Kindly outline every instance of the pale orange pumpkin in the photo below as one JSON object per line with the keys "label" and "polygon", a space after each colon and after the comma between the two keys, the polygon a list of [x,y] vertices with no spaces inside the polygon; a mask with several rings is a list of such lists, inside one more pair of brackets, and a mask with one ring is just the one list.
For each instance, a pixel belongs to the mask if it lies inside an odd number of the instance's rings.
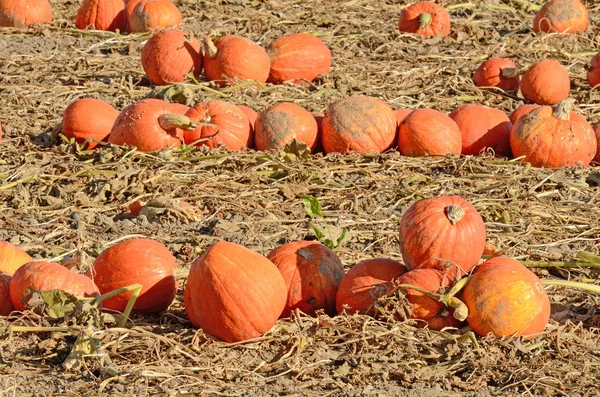
{"label": "pale orange pumpkin", "polygon": [[402,155],[414,157],[433,155],[437,155],[460,154],[462,149],[462,137],[461,132],[456,122],[446,115],[434,109],[417,109],[404,118],[400,124],[398,136],[398,146]]}
{"label": "pale orange pumpkin", "polygon": [[175,4],[168,0],[128,0],[125,7],[128,21],[127,30],[132,33],[143,32],[156,32],[168,27],[181,25],[182,21],[181,13]]}
{"label": "pale orange pumpkin", "polygon": [[588,28],[589,18],[587,8],[580,0],[549,0],[544,3],[541,8],[536,14],[533,21],[533,29],[536,34],[540,32],[570,34],[583,32]]}
{"label": "pale orange pumpkin", "polygon": [[520,89],[523,97],[534,103],[542,105],[554,105],[567,98],[570,91],[570,79],[568,73],[557,60],[547,59],[533,65],[523,74]]}
{"label": "pale orange pumpkin", "polygon": [[47,24],[52,22],[52,7],[48,0],[0,0],[0,27],[7,27],[22,28],[34,24]]}
{"label": "pale orange pumpkin", "polygon": [[33,258],[22,249],[15,245],[11,243],[3,241],[0,241],[0,273],[4,273],[10,276],[12,276],[14,273],[20,266],[33,260]]}

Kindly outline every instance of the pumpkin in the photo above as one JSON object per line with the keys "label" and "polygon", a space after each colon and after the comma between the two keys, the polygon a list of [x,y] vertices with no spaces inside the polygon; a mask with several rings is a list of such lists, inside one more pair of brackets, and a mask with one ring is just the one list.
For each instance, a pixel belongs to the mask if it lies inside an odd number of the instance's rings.
{"label": "pumpkin", "polygon": [[565,100],[555,107],[544,106],[533,110],[518,119],[511,131],[510,140],[512,151],[515,158],[523,157],[523,161],[529,162],[532,166],[549,168],[570,167],[579,164],[584,167],[590,163],[596,154],[597,146],[597,141],[594,130],[584,117],[571,110],[572,100]]}
{"label": "pumpkin", "polygon": [[317,76],[328,74],[331,68],[332,60],[331,52],[328,47],[324,44],[322,40],[315,36],[307,33],[296,33],[283,36],[273,41],[267,46],[266,50],[270,58],[271,64],[269,75],[267,81],[278,84],[288,81],[298,84],[306,84],[307,81],[312,82]]}
{"label": "pumpkin", "polygon": [[512,125],[507,115],[501,110],[481,105],[471,104],[467,104],[454,109],[448,116],[455,121],[458,126],[462,136],[462,146],[461,153],[467,155],[476,155],[486,148],[492,148],[497,156],[511,157],[510,142],[510,136]]}
{"label": "pumpkin", "polygon": [[[167,247],[157,241],[146,238],[133,238],[116,244],[102,251],[85,275],[93,280],[102,294],[137,283],[143,285],[132,311],[143,313],[156,313],[166,310],[172,302],[177,292],[178,284],[174,276],[174,272],[177,267],[176,260]],[[105,308],[123,312],[133,292],[127,292],[102,301]]]}
{"label": "pumpkin", "polygon": [[194,76],[199,76],[202,70],[202,65],[203,57],[200,47],[200,42],[194,37],[187,38],[183,31],[176,29],[168,29],[160,32],[154,35],[147,41],[142,50],[141,57],[142,66],[149,80],[156,85],[166,85],[174,83],[183,82],[187,74],[193,71]]}
{"label": "pumpkin", "polygon": [[593,126],[597,142],[597,149],[596,154],[593,161],[600,162],[600,123],[598,123]]}
{"label": "pumpkin", "polygon": [[514,125],[519,118],[528,113],[532,110],[536,109],[542,106],[543,105],[531,104],[526,104],[520,106],[511,112],[508,117],[512,124]]}
{"label": "pumpkin", "polygon": [[332,316],[336,314],[336,293],[345,272],[342,262],[336,254],[326,246],[316,241],[295,241],[279,246],[272,251],[266,256],[281,272],[287,288],[287,301],[280,318],[288,318],[293,310],[298,309],[309,315],[314,316],[317,310],[324,310],[326,314]]}
{"label": "pumpkin", "polygon": [[11,276],[4,273],[0,272],[0,316],[7,316],[15,309],[10,298],[10,284]]}
{"label": "pumpkin", "polygon": [[182,21],[182,17],[180,12],[176,5],[169,0],[128,0],[126,4],[126,10],[128,23],[127,30],[132,33],[143,32],[155,32],[168,27],[181,25]]}
{"label": "pumpkin", "polygon": [[462,134],[456,122],[446,115],[434,109],[419,109],[412,112],[401,121],[398,136],[398,144],[401,154],[406,156],[415,157],[431,155],[436,155],[441,156],[451,154],[460,154],[462,147]]}
{"label": "pumpkin", "polygon": [[96,30],[111,31],[116,31],[125,32],[127,25],[127,15],[125,9],[125,4],[123,0],[83,0],[76,14],[76,27],[79,29],[86,29],[89,27]]}
{"label": "pumpkin", "polygon": [[271,329],[283,311],[287,301],[288,291],[283,277],[274,264],[264,256],[237,244],[228,242],[218,242],[213,244],[198,258],[192,263],[184,291],[184,304],[187,315],[194,326],[202,329],[206,333],[226,342],[235,342],[258,337]]}
{"label": "pumpkin", "polygon": [[510,59],[500,58],[490,58],[479,65],[473,76],[473,81],[476,86],[481,87],[496,87],[506,91],[518,90],[520,81],[519,71],[514,63]]}
{"label": "pumpkin", "polygon": [[397,124],[397,128],[399,128],[401,123],[407,116],[413,112],[413,110],[411,109],[396,109],[398,110],[394,110],[394,112],[396,119]]}
{"label": "pumpkin", "polygon": [[345,309],[348,314],[353,314],[357,313],[371,315],[375,314],[374,308],[379,298],[390,292],[393,288],[392,281],[407,272],[406,267],[401,263],[392,259],[382,258],[375,258],[362,261],[351,267],[341,280],[336,296],[336,306],[338,313],[342,313]]}
{"label": "pumpkin", "polygon": [[535,15],[533,23],[533,29],[536,34],[540,32],[570,34],[584,32],[587,28],[589,20],[588,12],[584,4],[578,0],[550,0],[545,3]]}
{"label": "pumpkin", "polygon": [[549,320],[550,314],[550,301],[542,283],[536,275],[516,260],[506,257],[495,257],[484,262],[476,271],[463,290],[462,299],[467,306],[469,311],[467,321],[471,328],[480,336],[485,336],[491,333],[498,337],[505,336],[532,336],[543,331]]}
{"label": "pumpkin", "polygon": [[593,88],[600,85],[600,52],[590,59],[590,63],[587,68],[587,79],[589,86]]}
{"label": "pumpkin", "polygon": [[217,41],[213,42],[210,37],[205,37],[203,42],[204,56],[204,70],[207,78],[220,86],[233,85],[239,80],[254,80],[259,83],[265,83],[269,75],[270,65],[270,60],[269,56],[263,48],[254,42],[246,38],[237,36],[230,35],[220,37]]}
{"label": "pumpkin", "polygon": [[318,127],[315,119],[310,112],[296,104],[287,102],[283,102],[271,106],[259,114],[255,122],[254,131],[254,138],[256,149],[263,151],[272,150],[276,150],[283,147],[294,140],[305,143],[313,153],[318,143]]}
{"label": "pumpkin", "polygon": [[557,60],[548,59],[539,62],[533,65],[523,74],[521,82],[521,92],[524,98],[537,104],[544,105],[553,105],[567,98],[570,90],[570,81],[568,73]]}
{"label": "pumpkin", "polygon": [[419,34],[427,38],[434,36],[441,36],[445,37],[449,35],[450,29],[450,17],[447,11],[441,5],[427,1],[421,1],[408,6],[403,9],[400,15],[399,24],[399,31],[402,32]]}
{"label": "pumpkin", "polygon": [[250,145],[248,146],[249,148],[253,147],[254,127],[255,122],[258,117],[258,113],[254,110],[253,109],[243,105],[238,105],[238,106],[246,115],[248,119],[250,127],[250,131],[251,141]]}
{"label": "pumpkin", "polygon": [[0,241],[0,273],[4,273],[10,276],[12,276],[19,267],[24,264],[32,261],[34,259],[23,250],[17,246],[11,243],[3,241]]}
{"label": "pumpkin", "polygon": [[184,132],[184,140],[187,144],[191,144],[196,141],[203,138],[208,138],[208,140],[195,144],[198,146],[204,145],[214,149],[221,144],[231,150],[239,150],[252,146],[252,137],[250,130],[248,118],[242,109],[230,103],[218,100],[211,100],[205,102],[197,103],[185,115],[198,124],[197,128],[193,130]]}
{"label": "pumpkin", "polygon": [[101,100],[93,98],[83,98],[75,101],[68,105],[64,110],[61,128],[64,136],[69,139],[74,138],[77,143],[84,143],[87,139],[86,149],[93,149],[102,141],[107,141],[114,123],[119,115],[119,111],[109,104]]}
{"label": "pumpkin", "polygon": [[29,297],[25,295],[28,289],[31,288],[36,291],[55,290],[61,290],[75,296],[82,297],[94,297],[99,295],[97,286],[90,279],[83,275],[76,273],[57,263],[51,262],[33,261],[35,262],[29,262],[19,267],[15,272],[10,281],[10,296],[12,304],[16,310],[21,311],[26,309]]}
{"label": "pumpkin", "polygon": [[[454,309],[414,289],[408,288],[399,288],[406,293],[407,300],[411,304],[412,310],[411,318],[417,320],[418,326],[426,326],[433,330],[440,330],[446,327],[456,327],[461,324],[453,315]],[[404,284],[408,284],[435,293],[443,293],[445,288],[449,286],[453,280],[448,277],[440,270],[428,268],[423,268],[410,271],[397,278],[394,282],[395,285]]]}
{"label": "pumpkin", "polygon": [[[168,103],[158,99],[142,99],[123,109],[116,120],[109,135],[108,142],[117,145],[128,145],[136,147],[138,151],[146,152],[160,150],[179,146],[183,140],[183,130],[192,130],[196,128],[196,124],[187,117],[181,114],[184,105]],[[185,107],[186,112],[189,107]]]}
{"label": "pumpkin", "polygon": [[400,247],[405,263],[409,269],[432,268],[445,271],[451,277],[461,276],[469,272],[478,262],[484,251],[486,239],[486,230],[484,222],[481,216],[469,202],[458,196],[439,196],[433,198],[421,199],[412,204],[402,216],[400,226]]}
{"label": "pumpkin", "polygon": [[49,24],[52,20],[52,7],[48,0],[0,0],[0,27],[7,27],[20,28],[35,24]]}
{"label": "pumpkin", "polygon": [[322,144],[326,153],[334,152],[345,153],[353,151],[361,153],[380,153],[392,147],[396,136],[396,119],[392,108],[386,103],[381,100],[366,96],[349,96],[333,103],[327,108],[323,122]]}

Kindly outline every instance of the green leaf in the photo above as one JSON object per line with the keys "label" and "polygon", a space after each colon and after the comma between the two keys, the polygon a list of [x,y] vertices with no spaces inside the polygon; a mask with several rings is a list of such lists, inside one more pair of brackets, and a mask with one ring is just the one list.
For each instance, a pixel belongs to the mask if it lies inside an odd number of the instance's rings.
{"label": "green leaf", "polygon": [[27,305],[33,309],[37,309],[52,319],[58,319],[62,318],[67,314],[73,311],[78,301],[76,297],[61,290],[33,291],[29,287],[24,296],[31,295]]}
{"label": "green leaf", "polygon": [[324,245],[333,250],[335,248],[334,245],[334,244],[331,239],[325,239],[323,242]]}
{"label": "green leaf", "polygon": [[322,241],[325,236],[325,235],[322,230],[317,227],[311,222],[310,225],[315,233],[316,236],[318,241]]}
{"label": "green leaf", "polygon": [[303,204],[306,212],[310,217],[322,216],[322,208],[320,203],[317,198],[316,198],[312,196],[303,196],[302,199]]}
{"label": "green leaf", "polygon": [[346,230],[345,226],[344,229],[343,227],[341,233],[338,237],[336,241],[336,248],[340,246],[346,235],[347,228]]}

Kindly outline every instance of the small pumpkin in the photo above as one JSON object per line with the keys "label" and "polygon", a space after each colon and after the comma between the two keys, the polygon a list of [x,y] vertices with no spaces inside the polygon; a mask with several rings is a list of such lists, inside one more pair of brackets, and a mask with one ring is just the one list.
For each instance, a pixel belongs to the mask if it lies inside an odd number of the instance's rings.
{"label": "small pumpkin", "polygon": [[540,32],[570,34],[583,32],[588,28],[589,18],[587,8],[580,0],[550,0],[545,2],[535,16],[533,22],[533,29],[536,34]]}
{"label": "small pumpkin", "polygon": [[14,244],[4,241],[0,241],[0,273],[4,273],[10,276],[12,276],[19,267],[24,264],[32,261],[34,259],[22,249]]}
{"label": "small pumpkin", "polygon": [[485,336],[491,333],[498,337],[505,336],[532,336],[543,331],[549,320],[550,314],[550,301],[542,283],[536,275],[516,260],[506,257],[495,257],[484,262],[476,271],[463,290],[462,299],[470,311],[466,321],[479,336]]}
{"label": "small pumpkin", "polygon": [[477,155],[483,150],[487,148],[492,148],[497,156],[511,157],[510,140],[510,135],[512,124],[506,114],[502,111],[498,109],[476,104],[467,104],[454,109],[448,116],[455,121],[458,126],[462,136],[462,146],[461,153],[467,155]]}
{"label": "small pumpkin", "polygon": [[304,143],[314,152],[318,142],[318,127],[315,119],[310,112],[296,104],[287,102],[282,102],[269,107],[259,114],[255,122],[254,129],[254,141],[257,150],[265,151],[270,150],[276,150],[283,147],[294,140]]}
{"label": "small pumpkin", "polygon": [[127,0],[125,7],[128,21],[127,26],[127,31],[132,33],[147,32],[155,32],[173,26],[179,26],[182,22],[182,16],[177,6],[169,0]]}
{"label": "small pumpkin", "polygon": [[[178,284],[174,276],[174,272],[177,266],[175,259],[166,246],[159,242],[148,238],[133,238],[116,244],[102,251],[85,275],[93,280],[102,294],[137,283],[143,285],[132,311],[143,313],[156,313],[166,310],[172,302],[177,292]],[[132,292],[127,292],[113,297],[103,301],[103,307],[122,312],[124,311],[131,296]]]}
{"label": "small pumpkin", "polygon": [[230,35],[228,36],[223,36],[214,42],[210,37],[205,37],[203,41],[204,59],[204,70],[207,78],[220,86],[235,85],[237,80],[254,80],[259,83],[265,83],[268,79],[271,64],[269,56],[265,50],[256,43],[244,37]]}
{"label": "small pumpkin", "polygon": [[11,277],[7,274],[0,272],[0,316],[7,316],[15,309],[10,298],[10,283]]}
{"label": "small pumpkin", "polygon": [[234,243],[218,242],[213,244],[198,258],[192,263],[184,291],[184,302],[185,310],[194,327],[202,328],[204,332],[226,342],[235,342],[258,337],[272,328],[281,314],[286,304],[288,292],[284,278],[274,264],[267,258],[249,249]]}
{"label": "small pumpkin", "polygon": [[476,86],[481,87],[496,87],[506,91],[513,91],[518,89],[520,82],[519,71],[514,63],[510,59],[502,58],[490,58],[479,65],[473,76],[473,81]]}
{"label": "small pumpkin", "polygon": [[375,258],[362,261],[352,266],[342,279],[336,295],[336,306],[338,313],[342,313],[345,309],[348,314],[353,314],[357,313],[361,314],[374,315],[374,307],[379,298],[390,292],[393,288],[392,281],[407,272],[406,268],[401,262],[386,258]]}
{"label": "small pumpkin", "polygon": [[533,110],[538,108],[542,106],[543,105],[531,104],[525,104],[520,106],[511,112],[508,117],[512,124],[514,125],[519,118]]}
{"label": "small pumpkin", "polygon": [[597,146],[597,141],[594,130],[584,117],[571,110],[572,106],[572,100],[565,100],[555,107],[545,106],[535,109],[518,119],[511,131],[510,140],[512,151],[515,158],[521,157],[535,167],[557,168],[562,167],[571,167],[579,164],[584,167],[590,163],[596,154]]}
{"label": "small pumpkin", "polygon": [[398,136],[398,144],[401,154],[406,156],[415,157],[432,155],[435,156],[441,156],[451,154],[460,154],[462,149],[462,134],[456,122],[446,115],[434,109],[419,109],[412,112],[401,121]]}
{"label": "small pumpkin", "polygon": [[483,219],[471,203],[458,196],[440,196],[432,198],[420,199],[411,205],[402,216],[400,226],[400,247],[405,263],[409,269],[433,268],[444,271],[450,277],[459,277],[467,273],[477,264],[483,253],[486,241],[486,229]]}
{"label": "small pumpkin", "polygon": [[590,63],[587,68],[587,79],[589,86],[593,88],[600,85],[600,52],[590,59]]}
{"label": "small pumpkin", "polygon": [[271,64],[269,75],[267,81],[278,84],[288,81],[298,84],[306,84],[307,81],[312,82],[317,76],[328,74],[331,68],[332,60],[331,52],[328,47],[324,44],[322,40],[315,36],[307,33],[296,33],[283,36],[275,40],[268,45],[266,50],[270,58]]}
{"label": "small pumpkin", "polygon": [[539,62],[533,65],[523,74],[520,87],[523,97],[532,102],[542,105],[554,105],[567,98],[570,90],[570,79],[568,73],[557,60],[548,59]]}
{"label": "small pumpkin", "polygon": [[443,6],[429,1],[421,1],[408,6],[403,9],[400,15],[399,24],[399,31],[402,32],[419,34],[427,38],[434,36],[441,36],[445,37],[449,35],[450,29],[450,16]]}
{"label": "small pumpkin", "polygon": [[81,144],[87,141],[84,149],[94,149],[98,144],[98,142],[107,141],[114,123],[119,115],[119,111],[109,104],[101,100],[93,98],[82,98],[73,102],[66,107],[63,113],[63,117],[61,127],[63,135],[69,139],[74,138],[76,142]]}
{"label": "small pumpkin", "polygon": [[314,316],[317,310],[324,310],[326,314],[333,316],[336,312],[336,293],[345,272],[342,262],[336,254],[326,246],[317,241],[294,241],[277,247],[266,256],[273,262],[282,274],[288,291],[286,304],[280,318],[288,318],[293,310],[298,309],[309,315]]}
{"label": "small pumpkin", "polygon": [[125,32],[127,25],[127,15],[125,9],[125,4],[123,0],[83,0],[76,14],[76,28],[83,29],[91,28],[96,30],[111,31],[116,31]]}
{"label": "small pumpkin", "polygon": [[47,24],[52,22],[52,8],[50,2],[47,0],[0,0],[0,27],[5,27],[22,28],[34,24]]}

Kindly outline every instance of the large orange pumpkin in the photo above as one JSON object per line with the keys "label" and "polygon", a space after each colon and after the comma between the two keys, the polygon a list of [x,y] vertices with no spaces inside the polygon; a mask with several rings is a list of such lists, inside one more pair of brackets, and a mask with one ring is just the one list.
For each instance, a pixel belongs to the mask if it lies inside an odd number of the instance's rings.
{"label": "large orange pumpkin", "polygon": [[76,27],[79,29],[85,29],[90,28],[98,30],[113,31],[119,30],[121,32],[126,31],[127,21],[127,15],[125,9],[125,4],[123,0],[83,0],[76,15]]}
{"label": "large orange pumpkin", "polygon": [[571,101],[567,99],[554,108],[545,106],[533,110],[518,119],[511,131],[510,140],[512,151],[515,158],[521,157],[535,167],[557,168],[562,167],[571,167],[578,164],[585,167],[590,163],[596,154],[597,146],[597,140],[593,129],[584,117],[571,110]]}
{"label": "large orange pumpkin", "polygon": [[409,207],[401,218],[400,231],[400,246],[404,260],[409,269],[430,268],[447,271],[450,276],[461,276],[470,271],[478,262],[484,252],[486,237],[486,230],[484,222],[481,216],[469,202],[458,196],[439,196],[437,197],[418,200]]}
{"label": "large orange pumpkin", "polygon": [[192,263],[184,292],[184,302],[186,313],[195,327],[202,328],[204,332],[226,342],[235,342],[258,337],[272,328],[281,314],[287,301],[288,291],[283,277],[274,264],[265,257],[245,247],[230,242],[219,242],[212,245],[197,259]]}
{"label": "large orange pumpkin", "polygon": [[75,101],[68,105],[64,110],[61,128],[64,135],[69,139],[74,138],[76,142],[81,144],[89,140],[84,149],[92,149],[96,147],[100,141],[107,141],[115,121],[119,115],[119,111],[109,104],[101,100],[93,98],[83,98]]}
{"label": "large orange pumpkin", "polygon": [[419,109],[412,112],[402,120],[399,130],[398,139],[398,144],[401,154],[408,156],[415,157],[431,155],[437,155],[460,154],[462,147],[462,137],[461,132],[456,122],[446,115],[434,109]]}
{"label": "large orange pumpkin", "polygon": [[52,7],[48,0],[0,0],[0,27],[9,27],[20,28],[35,24],[49,24],[52,20]]}
{"label": "large orange pumpkin", "polygon": [[502,58],[490,58],[479,65],[473,76],[473,81],[476,86],[481,87],[496,87],[506,91],[512,91],[518,89],[520,80],[516,66],[510,59]]}
{"label": "large orange pumpkin", "polygon": [[519,118],[533,110],[538,108],[542,106],[543,105],[531,104],[524,104],[512,111],[508,116],[511,123],[514,125]]}
{"label": "large orange pumpkin", "polygon": [[24,264],[32,261],[34,259],[23,250],[17,246],[11,243],[3,241],[0,241],[0,272],[12,276],[19,267]]}
{"label": "large orange pumpkin", "polygon": [[584,32],[587,28],[589,21],[588,11],[583,3],[578,0],[549,0],[543,4],[540,10],[536,13],[533,23],[533,28],[535,33],[545,32],[548,33],[557,33],[570,34]]}
{"label": "large orange pumpkin", "polygon": [[316,121],[312,114],[308,111],[296,104],[287,102],[283,102],[271,106],[259,114],[255,122],[254,129],[254,140],[256,149],[263,151],[272,150],[276,150],[283,147],[294,140],[304,143],[314,152],[318,142],[318,126]]}
{"label": "large orange pumpkin", "polygon": [[11,277],[7,274],[0,272],[0,316],[7,316],[15,309],[10,298],[10,285]]}
{"label": "large orange pumpkin", "polygon": [[[135,238],[121,242],[106,249],[98,256],[86,274],[89,278],[93,279],[102,294],[134,284],[142,284],[142,289],[133,307],[133,311],[144,313],[154,313],[166,310],[172,302],[177,291],[178,283],[173,275],[177,265],[175,259],[166,246],[155,240],[144,238]],[[126,307],[132,292],[128,292],[108,299],[103,302],[103,307],[122,312]]]}
{"label": "large orange pumpkin", "polygon": [[593,88],[600,85],[600,52],[590,59],[590,63],[587,68],[587,79],[589,86]]}
{"label": "large orange pumpkin", "polygon": [[399,31],[418,34],[428,38],[434,36],[440,35],[445,37],[449,35],[450,29],[450,17],[448,13],[441,5],[428,1],[421,1],[408,6],[403,9],[400,15],[399,24]]}
{"label": "large orange pumpkin", "polygon": [[342,262],[336,254],[326,246],[317,241],[294,241],[280,246],[271,251],[267,256],[277,267],[282,274],[288,290],[286,305],[280,317],[283,318],[288,317],[293,310],[298,309],[305,313],[314,316],[316,311],[322,309],[327,314],[333,316],[336,312],[336,293],[345,272]]}
{"label": "large orange pumpkin", "polygon": [[557,60],[548,59],[539,62],[533,65],[523,74],[520,87],[523,97],[534,103],[542,105],[553,105],[567,98],[570,90],[570,79],[567,71],[561,65]]}
{"label": "large orange pumpkin", "polygon": [[378,99],[366,96],[350,96],[334,102],[327,108],[323,122],[322,144],[326,153],[334,152],[345,153],[356,151],[362,153],[380,153],[392,147],[396,136],[396,119],[392,108],[386,103]]}
{"label": "large orange pumpkin", "polygon": [[550,301],[542,283],[536,275],[519,262],[511,258],[503,257],[496,257],[488,260],[478,268],[463,290],[462,299],[469,309],[467,322],[476,333],[482,336],[492,333],[498,337],[511,335],[520,336],[527,336],[542,332],[548,322],[550,315]]}
{"label": "large orange pumpkin", "polygon": [[143,32],[156,32],[168,27],[181,25],[182,21],[181,13],[175,4],[168,0],[127,0],[125,7],[128,19],[127,30],[132,33]]}

